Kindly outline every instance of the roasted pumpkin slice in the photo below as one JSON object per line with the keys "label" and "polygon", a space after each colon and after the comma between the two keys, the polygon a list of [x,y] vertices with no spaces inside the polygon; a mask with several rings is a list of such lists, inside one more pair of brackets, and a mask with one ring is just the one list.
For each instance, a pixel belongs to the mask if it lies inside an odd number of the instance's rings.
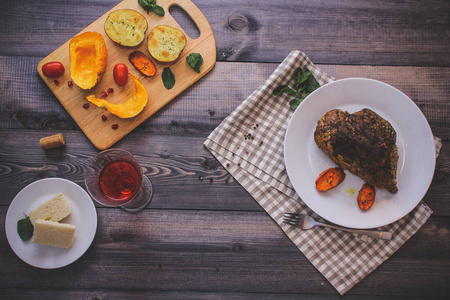
{"label": "roasted pumpkin slice", "polygon": [[136,116],[143,110],[146,105],[148,101],[148,94],[146,89],[139,80],[139,79],[129,73],[128,75],[133,81],[135,85],[135,89],[131,98],[126,102],[122,104],[113,104],[103,99],[97,99],[94,95],[90,95],[86,97],[88,101],[92,103],[101,108],[106,109],[115,115],[121,118],[131,118]]}
{"label": "roasted pumpkin slice", "polygon": [[71,78],[76,85],[85,90],[89,89],[95,86],[100,80],[105,71],[107,58],[107,49],[102,35],[97,32],[86,32],[72,38],[69,45],[70,67]]}

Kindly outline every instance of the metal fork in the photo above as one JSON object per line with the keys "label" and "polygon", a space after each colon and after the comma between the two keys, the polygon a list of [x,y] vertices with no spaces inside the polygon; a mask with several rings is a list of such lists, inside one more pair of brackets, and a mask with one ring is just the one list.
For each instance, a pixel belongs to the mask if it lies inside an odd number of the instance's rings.
{"label": "metal fork", "polygon": [[365,235],[376,238],[387,240],[392,240],[392,233],[384,231],[373,230],[353,229],[327,224],[315,221],[312,217],[304,214],[290,213],[285,213],[284,215],[283,222],[287,224],[295,226],[305,230],[310,229],[316,226],[320,226],[327,227],[348,232],[356,233]]}

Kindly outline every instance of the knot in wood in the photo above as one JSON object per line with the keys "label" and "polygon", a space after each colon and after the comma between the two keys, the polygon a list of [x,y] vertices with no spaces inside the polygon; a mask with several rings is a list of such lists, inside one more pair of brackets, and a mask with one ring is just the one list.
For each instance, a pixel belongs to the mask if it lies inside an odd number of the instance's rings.
{"label": "knot in wood", "polygon": [[220,165],[220,164],[217,160],[210,158],[206,158],[202,161],[202,165],[208,170],[213,170],[213,171],[217,169]]}
{"label": "knot in wood", "polygon": [[250,22],[249,21],[245,16],[239,15],[237,16],[233,16],[229,17],[228,22],[228,27],[232,30],[236,32],[242,31],[250,26]]}

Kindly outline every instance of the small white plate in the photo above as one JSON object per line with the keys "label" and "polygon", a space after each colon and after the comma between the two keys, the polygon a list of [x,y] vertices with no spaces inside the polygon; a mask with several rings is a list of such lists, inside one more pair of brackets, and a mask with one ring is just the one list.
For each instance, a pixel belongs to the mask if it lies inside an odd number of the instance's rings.
{"label": "small white plate", "polygon": [[[340,80],[324,85],[309,95],[301,104],[294,113],[289,123],[285,138],[284,150],[285,162],[288,175],[297,193],[306,204],[315,212],[322,217],[331,222],[342,226],[354,228],[373,228],[386,225],[398,220],[414,209],[424,196],[430,186],[434,173],[436,161],[434,139],[429,125],[426,119],[414,102],[403,93],[390,85],[375,80],[359,78],[349,78]],[[397,132],[397,143],[399,155],[397,175],[398,191],[395,195],[385,190],[377,189],[374,205],[367,211],[360,210],[356,200],[358,192],[363,184],[363,180],[347,171],[345,180],[337,187],[326,192],[318,192],[315,187],[315,181],[321,172],[336,165],[317,147],[314,141],[314,133],[318,120],[328,111],[337,108],[352,113],[368,107],[389,122]],[[353,188],[357,191],[353,196],[350,192]]]}
{"label": "small white plate", "polygon": [[[95,207],[87,192],[78,185],[68,180],[59,178],[49,178],[36,181],[27,186],[18,193],[11,203],[7,212],[5,226],[7,239],[12,249],[18,257],[30,265],[38,268],[47,269],[53,269],[65,266],[75,261],[85,253],[93,241],[97,227],[97,216]],[[21,240],[17,232],[17,221],[23,218],[25,213],[27,216],[32,210],[58,194],[63,193],[70,204],[72,213],[61,222],[76,225],[74,244],[69,248],[65,249],[31,243],[31,239],[25,242]]]}

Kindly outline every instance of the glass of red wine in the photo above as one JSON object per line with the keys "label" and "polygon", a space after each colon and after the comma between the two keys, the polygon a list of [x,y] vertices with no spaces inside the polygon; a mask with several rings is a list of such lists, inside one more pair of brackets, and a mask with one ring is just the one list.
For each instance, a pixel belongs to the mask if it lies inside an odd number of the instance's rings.
{"label": "glass of red wine", "polygon": [[125,210],[135,212],[145,208],[152,201],[153,191],[151,182],[143,173],[139,163],[131,153],[121,149],[109,149],[96,154],[85,169],[85,184],[88,192],[95,201],[105,206],[111,207],[115,207],[119,206]]}

